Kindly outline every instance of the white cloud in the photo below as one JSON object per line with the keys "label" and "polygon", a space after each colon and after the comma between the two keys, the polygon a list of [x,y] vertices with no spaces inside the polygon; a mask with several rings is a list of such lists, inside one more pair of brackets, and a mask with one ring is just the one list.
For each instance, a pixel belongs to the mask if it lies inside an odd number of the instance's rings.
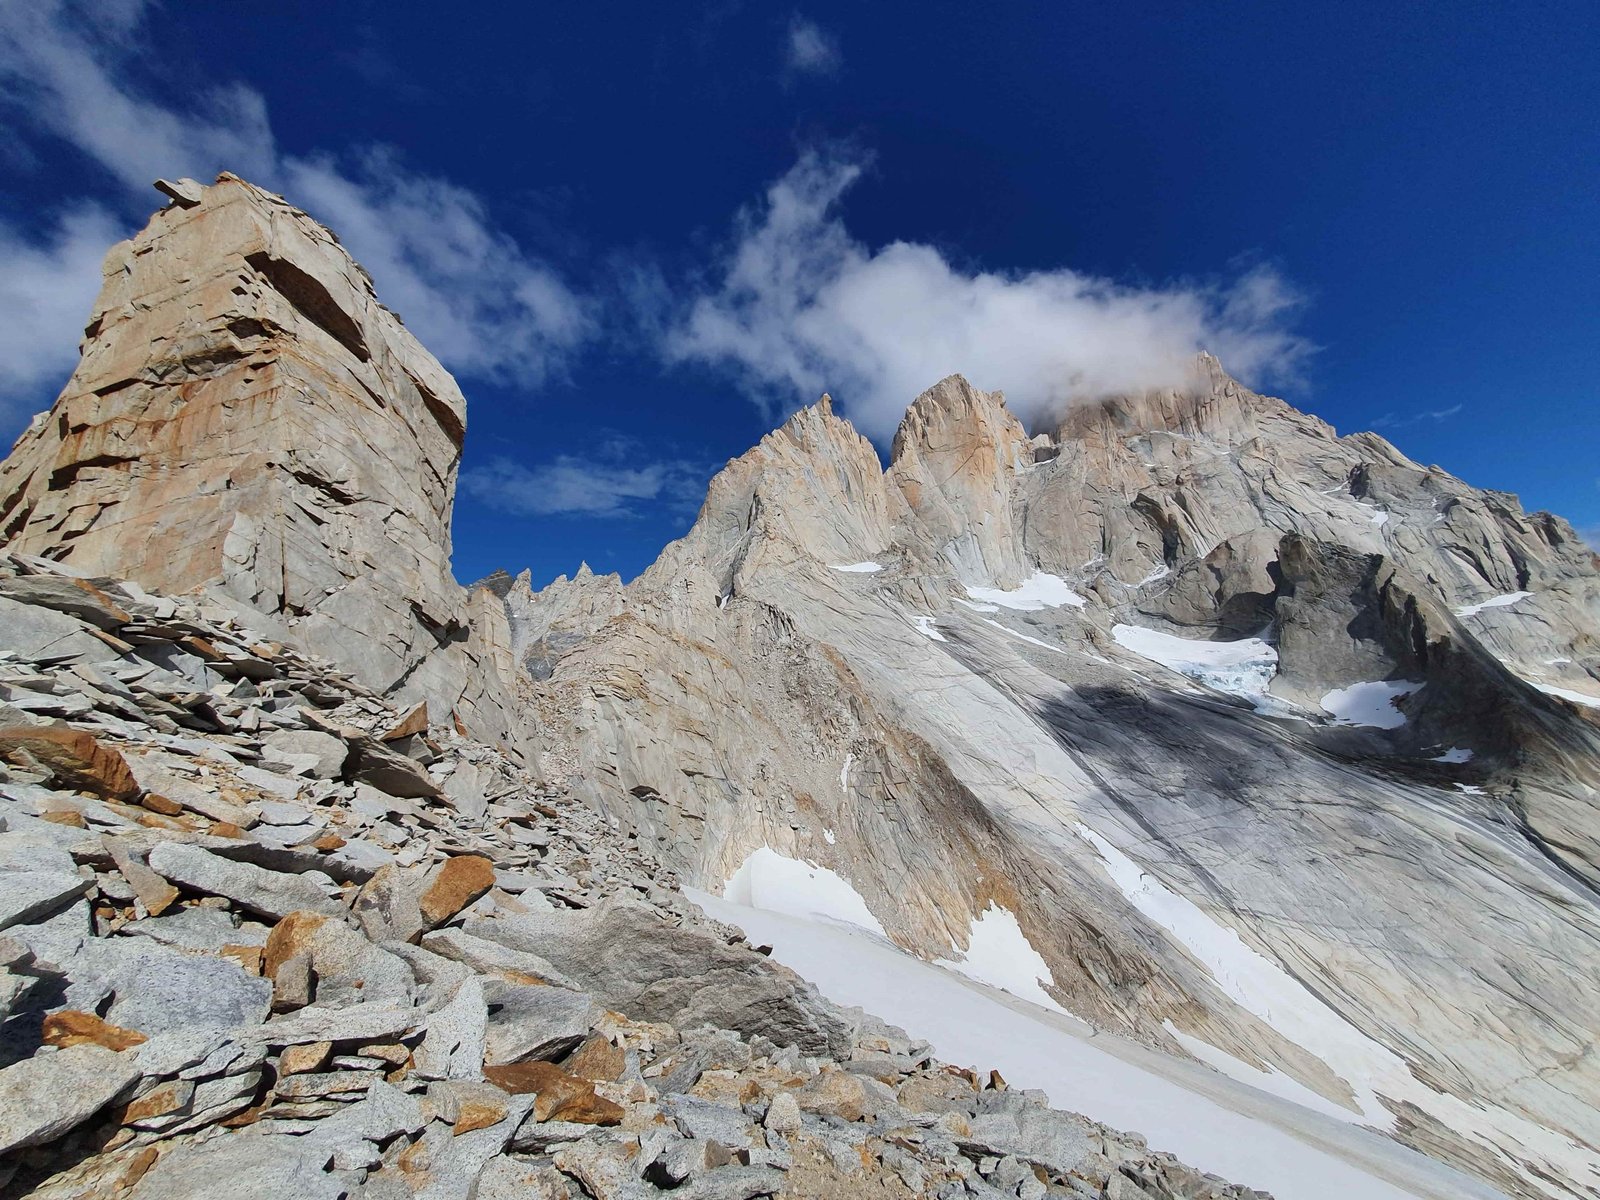
{"label": "white cloud", "polygon": [[1373,428],[1403,428],[1426,421],[1441,422],[1462,413],[1463,407],[1461,403],[1441,409],[1424,411],[1404,416],[1393,413],[1387,413],[1373,422]]}
{"label": "white cloud", "polygon": [[707,473],[682,460],[658,461],[638,467],[615,455],[603,454],[593,459],[562,455],[550,462],[530,467],[503,457],[463,473],[461,483],[467,493],[487,505],[517,515],[566,515],[609,518],[634,515],[643,501],[658,510],[663,504],[677,508],[696,501],[703,492]]}
{"label": "white cloud", "polygon": [[103,209],[87,206],[67,211],[44,237],[33,240],[0,219],[0,314],[0,397],[46,396],[61,388],[77,360],[78,342],[101,282],[100,262],[109,246],[124,235],[119,222]]}
{"label": "white cloud", "polygon": [[[568,356],[598,328],[589,304],[566,285],[551,266],[526,252],[496,225],[479,196],[447,181],[407,170],[393,153],[371,146],[300,157],[278,151],[262,96],[241,84],[194,90],[196,104],[183,112],[154,98],[138,82],[141,59],[149,50],[141,36],[142,0],[89,4],[71,0],[38,0],[30,4],[0,5],[0,103],[35,129],[73,145],[130,189],[133,210],[155,208],[149,185],[156,177],[189,175],[206,181],[226,169],[280,192],[330,226],[373,277],[381,297],[446,365],[463,374],[538,384],[548,373],[563,371]],[[89,310],[53,307],[54,322],[38,318],[33,334],[71,349]],[[55,249],[63,272],[78,271],[85,283],[60,282],[59,293],[94,295],[100,256],[61,259],[59,245],[24,247],[47,257]],[[43,402],[25,373],[12,371],[0,379],[7,401]]]}
{"label": "white cloud", "polygon": [[797,13],[791,19],[787,29],[786,52],[786,66],[790,72],[800,74],[827,75],[836,72],[842,63],[837,40],[815,23]]}
{"label": "white cloud", "polygon": [[1257,385],[1289,377],[1311,347],[1285,327],[1300,299],[1270,268],[1256,267],[1226,285],[1131,286],[1069,270],[967,273],[932,246],[899,241],[874,250],[853,238],[836,214],[837,202],[863,169],[855,160],[811,152],[769,189],[764,205],[742,214],[719,284],[697,297],[664,337],[668,359],[716,364],[735,371],[772,409],[789,410],[829,390],[866,434],[886,443],[910,400],[940,378],[959,371],[981,388],[1002,389],[1023,420],[1036,423],[1070,403],[1133,389],[1176,385],[1186,380],[1195,352],[1209,349],[1236,375]]}

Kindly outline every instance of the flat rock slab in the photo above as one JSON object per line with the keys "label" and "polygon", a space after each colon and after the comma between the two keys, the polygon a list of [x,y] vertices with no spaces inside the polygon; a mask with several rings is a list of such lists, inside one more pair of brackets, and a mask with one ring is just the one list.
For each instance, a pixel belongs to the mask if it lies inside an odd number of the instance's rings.
{"label": "flat rock slab", "polygon": [[133,617],[109,595],[87,580],[47,575],[0,577],[0,596],[32,605],[68,614],[106,630],[115,630],[131,621]]}
{"label": "flat rock slab", "polygon": [[0,649],[10,650],[24,660],[41,663],[77,661],[103,661],[118,658],[116,651],[90,634],[84,624],[70,616],[31,604],[0,596]]}
{"label": "flat rock slab", "polygon": [[295,1137],[248,1132],[180,1147],[165,1153],[129,1194],[129,1200],[209,1200],[222,1194],[234,1200],[339,1200],[352,1192],[352,1179],[342,1174],[323,1171],[330,1154],[326,1147]]}
{"label": "flat rock slab", "polygon": [[90,1118],[138,1080],[141,1073],[131,1058],[96,1045],[80,1044],[49,1054],[40,1054],[0,1070],[0,1153],[56,1140]]}
{"label": "flat rock slab", "polygon": [[297,910],[306,910],[336,916],[343,910],[312,877],[275,872],[251,864],[223,858],[191,845],[176,843],[162,843],[151,851],[148,860],[150,868],[170,881],[199,892],[226,897],[251,912],[278,920]]}
{"label": "flat rock slab", "polygon": [[330,734],[315,730],[281,730],[270,734],[262,741],[269,757],[282,761],[306,760],[311,774],[320,779],[337,779],[341,774],[350,751],[343,740]]}
{"label": "flat rock slab", "polygon": [[495,1065],[527,1060],[559,1058],[582,1042],[602,1012],[589,995],[554,986],[518,986],[489,978],[483,985],[489,1011],[484,1060]]}
{"label": "flat rock slab", "polygon": [[441,788],[421,764],[377,739],[363,736],[352,746],[353,754],[347,770],[354,781],[367,784],[389,795],[402,798],[431,798],[441,795]]}
{"label": "flat rock slab", "polygon": [[106,1016],[111,1022],[148,1035],[177,1029],[234,1028],[261,1025],[270,1010],[272,991],[269,981],[247,974],[234,960],[202,954],[188,955],[153,945],[143,946],[131,939],[132,944],[116,956],[120,959],[106,976],[116,998]]}
{"label": "flat rock slab", "polygon": [[48,916],[65,907],[89,890],[93,883],[72,872],[56,870],[0,870],[0,930],[19,924],[30,923]]}
{"label": "flat rock slab", "polygon": [[361,1003],[342,1008],[305,1007],[290,1015],[238,1033],[237,1040],[242,1044],[262,1044],[282,1046],[321,1041],[341,1042],[352,1041],[368,1042],[382,1040],[413,1029],[427,1019],[419,1010],[380,1003]]}

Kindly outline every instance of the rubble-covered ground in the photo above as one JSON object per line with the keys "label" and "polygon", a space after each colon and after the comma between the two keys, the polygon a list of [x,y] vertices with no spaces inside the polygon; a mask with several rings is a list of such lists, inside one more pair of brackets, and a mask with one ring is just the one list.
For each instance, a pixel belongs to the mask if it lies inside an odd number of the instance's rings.
{"label": "rubble-covered ground", "polygon": [[150,595],[133,584],[72,578],[47,561],[0,555],[0,1182],[6,1195],[174,1200],[207,1197],[533,1198],[678,1196],[717,1200],[757,1197],[1254,1197],[1262,1194],[1195,1172],[1130,1136],[1046,1106],[1042,1095],[932,1059],[925,1043],[823,999],[810,985],[692,907],[649,852],[576,799],[552,791],[445,715],[398,711],[325,664],[258,639],[218,606]]}

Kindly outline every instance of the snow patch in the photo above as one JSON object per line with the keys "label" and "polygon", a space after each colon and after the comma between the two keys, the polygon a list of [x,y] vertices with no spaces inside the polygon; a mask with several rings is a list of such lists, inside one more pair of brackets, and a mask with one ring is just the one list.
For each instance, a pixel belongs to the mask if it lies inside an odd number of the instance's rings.
{"label": "snow patch", "polygon": [[841,790],[848,793],[849,789],[849,775],[854,759],[853,753],[848,753],[846,757],[840,773],[840,782]]}
{"label": "snow patch", "polygon": [[1253,701],[1258,712],[1276,713],[1287,708],[1284,702],[1268,695],[1268,687],[1278,668],[1278,651],[1261,637],[1225,642],[1188,639],[1134,625],[1118,624],[1112,628],[1113,638],[1122,647],[1220,692]]}
{"label": "snow patch", "polygon": [[1455,616],[1468,617],[1473,616],[1487,609],[1511,606],[1533,595],[1529,591],[1518,591],[1511,593],[1503,594],[1478,603],[1460,607],[1454,609]]}
{"label": "snow patch", "polygon": [[1443,1195],[1449,1191],[1411,1192],[1265,1120],[1243,1115],[1150,1065],[1139,1065],[1109,1051],[1091,1030],[1072,1020],[999,996],[951,972],[916,959],[863,930],[754,909],[686,887],[685,894],[713,918],[741,927],[753,943],[773,945],[773,958],[802,974],[837,1004],[856,1005],[931,1042],[941,1059],[983,1070],[996,1067],[1013,1086],[1044,1089],[1056,1106],[1078,1111],[1114,1127],[1142,1132],[1154,1148],[1171,1152],[1193,1166],[1270,1191],[1281,1200],[1416,1200],[1424,1194]]}
{"label": "snow patch", "polygon": [[843,565],[829,564],[829,569],[842,572],[853,573],[877,573],[883,570],[882,565],[874,561],[866,561]]}
{"label": "snow patch", "polygon": [[1382,1129],[1392,1129],[1394,1120],[1369,1082],[1401,1064],[1390,1051],[1362,1035],[1279,967],[1243,942],[1236,931],[1220,924],[1185,897],[1170,890],[1096,832],[1079,823],[1074,830],[1097,851],[1113,883],[1136,909],[1166,930],[1208,970],[1224,994],[1287,1038],[1322,1060],[1351,1086],[1360,1115]]}
{"label": "snow patch", "polygon": [[908,618],[911,624],[920,632],[931,639],[937,641],[943,641],[948,640],[936,629],[934,617],[917,613]]}
{"label": "snow patch", "polygon": [[1168,1033],[1195,1058],[1229,1077],[1271,1094],[1345,1122],[1352,1122],[1356,1116],[1350,1110],[1325,1097],[1269,1064],[1263,1069],[1245,1062],[1199,1038],[1179,1030],[1168,1020],[1163,1025]]}
{"label": "snow patch", "polygon": [[998,605],[977,603],[957,598],[957,602],[963,605],[973,611],[983,613],[996,613],[1000,610]]}
{"label": "snow patch", "polygon": [[1451,764],[1462,764],[1472,761],[1475,755],[1473,750],[1466,748],[1453,747],[1438,756],[1434,757],[1432,761]]}
{"label": "snow patch", "polygon": [[1163,564],[1154,569],[1135,585],[1136,588],[1141,588],[1165,578],[1171,574],[1170,566]]}
{"label": "snow patch", "polygon": [[830,828],[824,828],[822,835],[826,843],[830,845],[834,845],[836,841],[836,837],[834,831]]}
{"label": "snow patch", "polygon": [[1396,729],[1406,724],[1408,717],[1395,706],[1395,702],[1418,691],[1424,686],[1421,682],[1403,681],[1374,681],[1354,684],[1348,687],[1331,691],[1321,698],[1320,706],[1340,724],[1385,729]]}
{"label": "snow patch", "polygon": [[787,857],[765,845],[751,853],[724,885],[724,897],[731,903],[806,919],[820,918],[857,927],[882,936],[888,936],[860,895],[848,881],[830,869]]}
{"label": "snow patch", "polygon": [[1600,708],[1600,697],[1595,696],[1559,687],[1529,681],[1532,686],[1543,692],[1584,706]]}
{"label": "snow patch", "polygon": [[1061,577],[1041,572],[1037,572],[1016,588],[1007,590],[987,587],[966,587],[967,596],[972,599],[1020,611],[1038,611],[1048,607],[1071,606],[1081,608],[1087,603],[1086,598],[1073,591]]}
{"label": "snow patch", "polygon": [[971,924],[967,949],[956,960],[940,959],[935,963],[1059,1013],[1064,1011],[1049,995],[1044,986],[1056,985],[1047,963],[1026,938],[1015,915],[992,902]]}
{"label": "snow patch", "polygon": [[[1247,945],[1236,931],[1217,922],[1187,898],[1172,891],[1094,831],[1079,822],[1075,832],[1096,849],[1113,882],[1133,906],[1163,928],[1206,967],[1226,995],[1288,1039],[1313,1054],[1350,1087],[1365,1124],[1391,1131],[1395,1121],[1380,1097],[1417,1106],[1449,1128],[1491,1150],[1511,1169],[1524,1169],[1529,1150],[1561,1165],[1574,1179],[1600,1181],[1591,1153],[1566,1137],[1502,1107],[1437,1091],[1416,1076],[1404,1059],[1356,1029],[1279,966]],[[1480,788],[1458,785],[1464,793],[1483,794]]]}

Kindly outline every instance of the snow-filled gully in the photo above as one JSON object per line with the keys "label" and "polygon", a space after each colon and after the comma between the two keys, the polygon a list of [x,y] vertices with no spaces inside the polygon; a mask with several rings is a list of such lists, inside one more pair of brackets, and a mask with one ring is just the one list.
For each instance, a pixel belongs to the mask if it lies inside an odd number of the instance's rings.
{"label": "snow-filled gully", "polygon": [[[1118,1128],[1133,1130],[1192,1165],[1274,1193],[1280,1200],[1434,1200],[1500,1197],[1500,1193],[1354,1123],[1362,1120],[1278,1073],[1259,1071],[1194,1038],[1179,1040],[1209,1067],[1186,1062],[1094,1030],[1061,1010],[1043,989],[1051,970],[1026,939],[1014,915],[993,904],[973,922],[967,949],[937,963],[922,962],[894,946],[851,883],[832,870],[794,860],[763,846],[748,857],[718,895],[685,889],[709,915],[740,927],[837,1003],[857,1005],[931,1042],[942,1058],[980,1068],[997,1067],[1014,1086],[1041,1088],[1055,1104]],[[1080,825],[1077,833],[1097,851],[1111,879],[1133,904],[1191,950],[1236,1000],[1292,1038],[1346,1067],[1367,1119],[1387,1126],[1390,1119],[1376,1093],[1398,1096],[1420,1087],[1400,1061],[1341,1020],[1275,966],[1183,898],[1169,891],[1098,835]]]}

